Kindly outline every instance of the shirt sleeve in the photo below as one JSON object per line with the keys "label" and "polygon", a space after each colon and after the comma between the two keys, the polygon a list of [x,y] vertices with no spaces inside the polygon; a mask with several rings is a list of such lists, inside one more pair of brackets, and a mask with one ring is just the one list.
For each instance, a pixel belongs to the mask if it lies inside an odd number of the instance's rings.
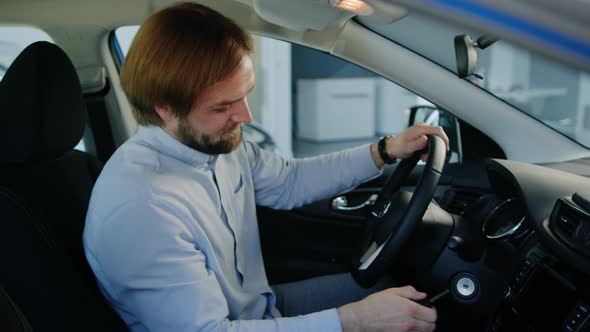
{"label": "shirt sleeve", "polygon": [[297,317],[253,320],[228,320],[228,306],[215,273],[207,267],[207,259],[197,244],[193,232],[178,212],[160,202],[127,202],[107,217],[97,236],[85,237],[86,254],[102,288],[118,311],[126,313],[126,322],[131,329],[141,331],[261,331],[341,331],[340,321],[336,309],[327,310]]}
{"label": "shirt sleeve", "polygon": [[290,209],[351,190],[362,183],[379,176],[381,172],[376,166],[371,156],[369,144],[341,151],[310,158],[296,159],[285,159],[252,143],[247,143],[246,147],[252,172],[257,204],[277,209]]}

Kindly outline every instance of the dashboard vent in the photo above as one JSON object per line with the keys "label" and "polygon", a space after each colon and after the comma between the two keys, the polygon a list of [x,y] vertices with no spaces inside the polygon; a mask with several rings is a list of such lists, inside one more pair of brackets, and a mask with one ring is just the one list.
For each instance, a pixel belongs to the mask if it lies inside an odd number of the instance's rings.
{"label": "dashboard vent", "polygon": [[568,208],[562,207],[558,216],[558,220],[556,220],[556,224],[560,231],[569,238],[573,238],[573,237],[578,226],[579,215],[572,210]]}
{"label": "dashboard vent", "polygon": [[463,215],[468,207],[482,196],[482,193],[478,191],[468,190],[448,190],[444,195],[441,201],[441,206],[447,211],[454,214]]}
{"label": "dashboard vent", "polygon": [[556,203],[551,216],[550,225],[551,230],[555,233],[560,240],[567,245],[583,255],[590,256],[590,214],[574,202],[568,197],[561,197]]}

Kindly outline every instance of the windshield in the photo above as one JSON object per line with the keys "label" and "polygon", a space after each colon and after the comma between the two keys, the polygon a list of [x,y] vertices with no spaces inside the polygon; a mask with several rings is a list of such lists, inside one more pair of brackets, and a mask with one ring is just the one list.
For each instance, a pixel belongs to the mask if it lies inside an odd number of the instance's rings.
{"label": "windshield", "polygon": [[[484,50],[478,49],[476,72],[485,78],[467,78],[472,82],[487,91],[586,147],[590,147],[590,74],[555,62],[539,55],[534,52],[503,41],[499,41]],[[469,34],[475,41],[482,33],[424,15],[413,13],[392,24],[383,25],[360,19],[361,23],[370,29],[393,41],[426,57],[453,72],[457,73],[453,40],[456,35]]]}

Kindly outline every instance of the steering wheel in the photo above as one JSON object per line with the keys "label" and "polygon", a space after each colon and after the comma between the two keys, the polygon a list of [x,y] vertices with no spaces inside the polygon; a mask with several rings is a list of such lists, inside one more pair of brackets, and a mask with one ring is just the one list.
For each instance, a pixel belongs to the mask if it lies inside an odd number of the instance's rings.
{"label": "steering wheel", "polygon": [[[417,152],[410,157],[401,161],[382,189],[371,211],[363,232],[359,254],[355,259],[354,268],[352,274],[357,283],[364,287],[370,287],[376,283],[392,265],[400,252],[400,250],[408,240],[422,219],[431,201],[443,170],[446,154],[446,147],[442,138],[434,135],[428,135],[428,148]],[[428,156],[423,171],[413,194],[399,191],[402,184],[414,168],[421,157],[426,151]]]}

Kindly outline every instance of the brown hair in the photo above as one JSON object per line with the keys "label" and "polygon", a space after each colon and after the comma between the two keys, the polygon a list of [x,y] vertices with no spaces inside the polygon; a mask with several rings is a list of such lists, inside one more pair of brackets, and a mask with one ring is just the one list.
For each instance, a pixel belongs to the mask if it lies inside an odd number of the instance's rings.
{"label": "brown hair", "polygon": [[135,36],[123,65],[120,78],[123,89],[127,95],[132,106],[134,116],[140,125],[162,125],[162,120],[154,109],[155,105],[169,105],[178,117],[186,117],[199,97],[205,90],[223,79],[237,68],[244,55],[250,54],[252,50],[251,36],[230,19],[207,7],[193,3],[181,3],[155,13],[145,21]]}

